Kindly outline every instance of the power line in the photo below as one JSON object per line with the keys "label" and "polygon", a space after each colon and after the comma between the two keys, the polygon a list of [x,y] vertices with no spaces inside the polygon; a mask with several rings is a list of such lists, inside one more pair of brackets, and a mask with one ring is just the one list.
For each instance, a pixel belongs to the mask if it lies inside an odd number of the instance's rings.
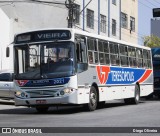
{"label": "power line", "polygon": [[151,2],[147,0],[145,0],[153,6],[156,7],[158,6],[155,5]]}
{"label": "power line", "polygon": [[37,3],[41,3],[52,4],[61,5],[65,5],[65,3],[57,2],[44,1],[36,0],[24,0],[26,1],[18,0],[14,0],[16,1],[13,0],[11,1],[0,1],[0,3],[25,3],[23,2],[28,3],[33,2]]}
{"label": "power line", "polygon": [[138,2],[142,5],[150,9],[151,9],[153,8],[143,3],[139,0]]}
{"label": "power line", "polygon": [[153,0],[157,3],[160,4],[160,2],[156,1],[158,0]]}
{"label": "power line", "polygon": [[53,4],[61,5],[65,5],[65,3],[55,2],[44,1],[36,0],[29,0],[35,2],[40,3]]}
{"label": "power line", "polygon": [[85,6],[82,10],[82,12],[81,10],[79,14],[81,14],[92,1],[93,0],[90,0]]}

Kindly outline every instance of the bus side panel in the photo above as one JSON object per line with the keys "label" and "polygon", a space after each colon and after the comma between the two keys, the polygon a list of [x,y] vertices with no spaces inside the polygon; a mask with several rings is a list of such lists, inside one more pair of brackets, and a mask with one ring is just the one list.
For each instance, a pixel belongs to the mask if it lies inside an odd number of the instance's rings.
{"label": "bus side panel", "polygon": [[106,85],[100,85],[99,78],[98,80],[97,72],[95,66],[89,66],[89,69],[86,71],[78,74],[78,87],[79,85],[78,94],[78,103],[88,103],[89,101],[89,93],[90,89],[85,89],[88,88],[94,83],[96,83],[99,87],[99,101],[104,101],[118,99],[129,98],[134,97],[134,92],[135,86],[134,84],[129,86],[121,86],[113,85],[109,86],[105,84]]}
{"label": "bus side panel", "polygon": [[144,84],[140,85],[141,91],[140,92],[140,96],[146,96],[152,93],[153,91],[153,85],[142,85]]}
{"label": "bus side panel", "polygon": [[103,90],[103,92],[100,88],[101,91],[99,91],[100,93],[100,101],[104,101],[117,99],[121,99],[134,97],[134,90],[135,86],[113,86],[109,87],[102,88]]}
{"label": "bus side panel", "polygon": [[97,85],[100,84],[97,74],[96,67],[94,66],[89,66],[88,70],[78,74],[78,86],[86,86],[87,85],[91,86],[93,83],[97,83]]}
{"label": "bus side panel", "polygon": [[97,72],[95,66],[89,66],[88,70],[81,73],[78,73],[77,82],[78,80],[77,84],[78,82],[78,103],[89,103],[89,98],[90,88],[93,83],[96,83],[98,86],[99,82],[97,75]]}
{"label": "bus side panel", "polygon": [[82,87],[83,88],[78,88],[77,96],[77,100],[78,104],[90,103],[89,102],[89,96],[90,88],[86,88]]}
{"label": "bus side panel", "polygon": [[146,96],[152,93],[154,89],[153,88],[153,71],[150,76],[149,76],[147,80],[146,80],[142,83],[140,83],[140,87],[141,91],[140,92],[140,96]]}

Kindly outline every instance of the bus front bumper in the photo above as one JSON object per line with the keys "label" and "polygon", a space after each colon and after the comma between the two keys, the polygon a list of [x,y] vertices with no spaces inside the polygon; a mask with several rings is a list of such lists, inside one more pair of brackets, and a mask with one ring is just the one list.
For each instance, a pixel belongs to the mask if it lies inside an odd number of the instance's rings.
{"label": "bus front bumper", "polygon": [[24,99],[16,97],[15,98],[15,106],[30,106],[28,107],[43,105],[49,105],[64,104],[78,104],[77,100],[77,96],[76,93],[73,93],[67,96],[59,97],[49,97],[45,98],[47,97],[41,98],[32,98]]}

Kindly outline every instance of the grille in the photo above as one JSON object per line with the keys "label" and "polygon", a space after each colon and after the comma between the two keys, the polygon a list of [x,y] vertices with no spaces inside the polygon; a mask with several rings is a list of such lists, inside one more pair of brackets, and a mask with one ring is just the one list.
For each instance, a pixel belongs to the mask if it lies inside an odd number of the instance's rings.
{"label": "grille", "polygon": [[57,87],[21,87],[22,90],[29,94],[30,98],[38,98],[49,97],[53,97],[57,96],[57,92],[60,90],[62,90],[63,86],[59,86]]}

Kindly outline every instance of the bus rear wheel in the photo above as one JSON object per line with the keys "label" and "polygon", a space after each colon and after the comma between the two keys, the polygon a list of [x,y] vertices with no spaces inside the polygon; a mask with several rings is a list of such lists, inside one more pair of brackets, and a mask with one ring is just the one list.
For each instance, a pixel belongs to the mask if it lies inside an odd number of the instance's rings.
{"label": "bus rear wheel", "polygon": [[97,92],[94,86],[92,86],[90,90],[89,101],[89,103],[85,105],[85,107],[88,111],[92,111],[96,110],[97,106],[98,98]]}
{"label": "bus rear wheel", "polygon": [[140,88],[138,84],[136,84],[135,87],[135,94],[134,98],[130,98],[124,99],[124,102],[127,104],[138,104],[140,100]]}
{"label": "bus rear wheel", "polygon": [[45,107],[37,106],[36,108],[37,112],[42,113],[44,113],[48,111],[49,107]]}

